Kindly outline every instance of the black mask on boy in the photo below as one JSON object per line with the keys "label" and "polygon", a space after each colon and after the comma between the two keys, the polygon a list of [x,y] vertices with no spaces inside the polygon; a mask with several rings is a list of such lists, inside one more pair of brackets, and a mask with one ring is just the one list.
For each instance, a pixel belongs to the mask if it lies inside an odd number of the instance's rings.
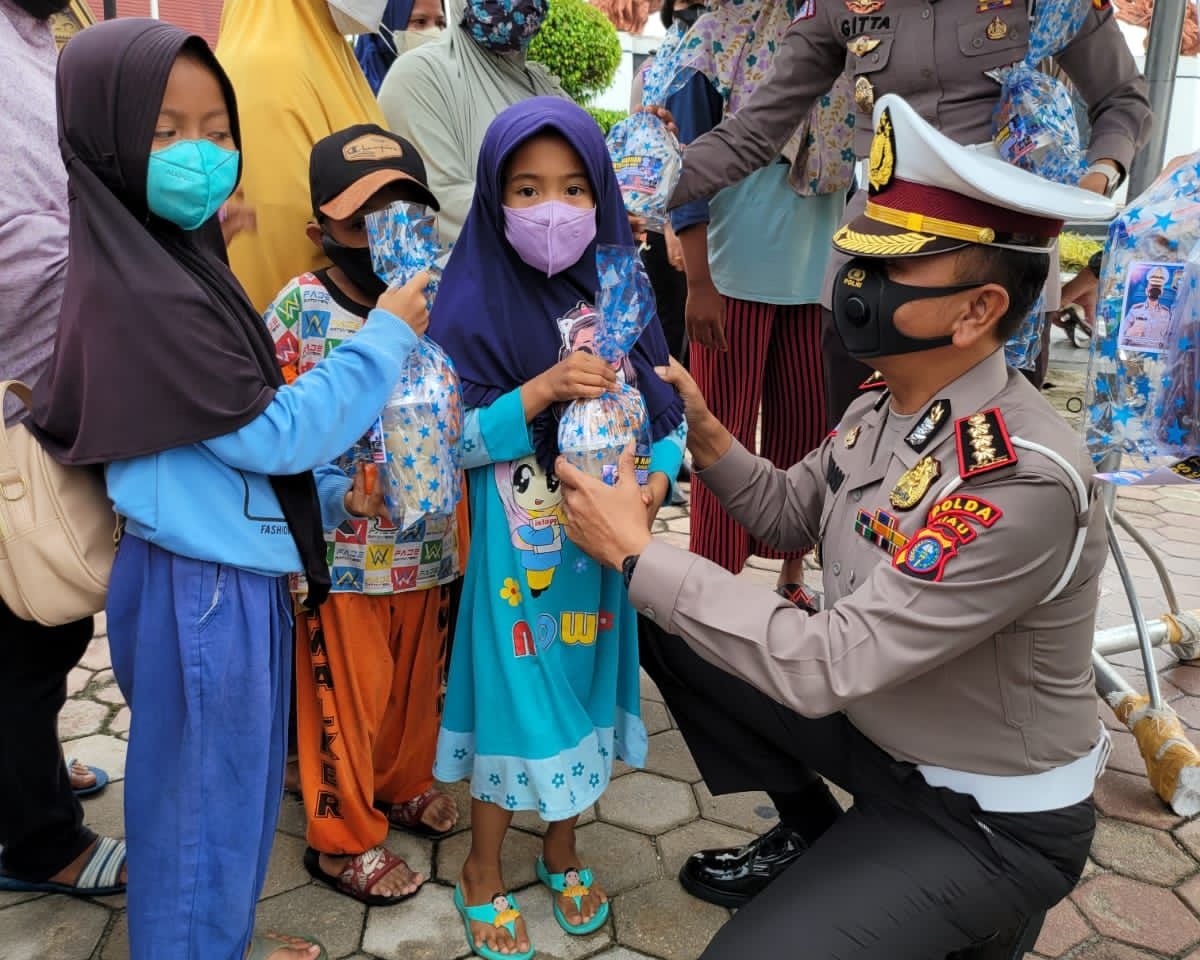
{"label": "black mask on boy", "polygon": [[14,4],[38,20],[48,20],[53,14],[61,12],[69,6],[69,0],[13,0]]}
{"label": "black mask on boy", "polygon": [[322,235],[322,249],[329,258],[366,297],[376,299],[386,291],[387,285],[374,271],[369,247],[349,247],[338,242],[326,233]]}
{"label": "black mask on boy", "polygon": [[835,280],[833,298],[833,311],[836,328],[849,354],[857,360],[912,353],[938,348],[952,343],[953,337],[914,338],[900,332],[894,325],[894,314],[901,306],[912,301],[942,297],[980,286],[979,282],[937,287],[922,287],[902,284],[889,279],[882,261],[854,259],[841,268]]}

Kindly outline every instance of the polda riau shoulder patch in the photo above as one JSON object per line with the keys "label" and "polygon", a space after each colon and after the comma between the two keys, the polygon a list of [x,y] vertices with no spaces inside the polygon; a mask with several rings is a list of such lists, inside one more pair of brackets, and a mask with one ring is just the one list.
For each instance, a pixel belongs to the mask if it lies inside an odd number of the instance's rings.
{"label": "polda riau shoulder patch", "polygon": [[1017,462],[1017,457],[999,408],[993,408],[956,420],[957,455],[960,477],[967,479]]}
{"label": "polda riau shoulder patch", "polygon": [[1002,516],[1001,510],[982,498],[956,494],[941,499],[930,508],[925,523],[894,555],[893,566],[907,575],[930,582],[939,582],[943,577],[947,563],[959,552],[959,548],[974,541],[977,537],[976,524],[981,532],[991,528]]}

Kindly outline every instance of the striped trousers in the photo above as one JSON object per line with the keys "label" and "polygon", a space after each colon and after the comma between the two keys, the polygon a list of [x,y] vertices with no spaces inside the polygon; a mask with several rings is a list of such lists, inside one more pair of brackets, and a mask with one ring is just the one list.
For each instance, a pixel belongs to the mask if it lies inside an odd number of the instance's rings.
{"label": "striped trousers", "polygon": [[[726,337],[729,350],[722,354],[691,344],[689,368],[713,413],[747,449],[758,453],[786,470],[819,445],[828,431],[825,404],[821,344],[821,307],[817,304],[779,306],[726,298]],[[751,538],[726,513],[701,480],[693,484],[690,527],[690,550],[737,574],[751,555],[774,558],[801,556],[777,551]],[[761,441],[756,443],[756,431],[761,410]]]}

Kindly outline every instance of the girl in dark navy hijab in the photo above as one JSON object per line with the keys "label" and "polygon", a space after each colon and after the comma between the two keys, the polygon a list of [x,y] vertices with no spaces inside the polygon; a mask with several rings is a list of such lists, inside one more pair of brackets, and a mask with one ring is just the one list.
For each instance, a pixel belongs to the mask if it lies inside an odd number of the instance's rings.
{"label": "girl in dark navy hijab", "polygon": [[656,511],[679,467],[685,430],[681,400],[651,369],[668,361],[666,345],[656,318],[618,370],[588,351],[596,319],[596,244],[634,244],[603,136],[592,117],[566,99],[534,98],[507,109],[494,120],[481,146],[474,203],[451,258],[431,321],[431,335],[449,352],[461,376],[467,413],[464,435],[472,517],[471,549],[464,586],[463,608],[473,614],[458,621],[435,774],[448,782],[471,778],[472,844],[455,897],[472,950],[484,957],[520,960],[534,953],[520,910],[501,873],[501,845],[514,810],[534,811],[549,823],[536,871],[551,895],[558,923],[570,934],[585,934],[605,923],[609,909],[599,882],[576,855],[576,819],[604,793],[616,758],[638,767],[645,761],[647,740],[639,712],[637,625],[619,573],[603,570],[574,546],[563,522],[562,497],[553,469],[557,448],[556,407],[573,399],[597,397],[623,379],[641,390],[648,406],[653,444],[650,515]]}

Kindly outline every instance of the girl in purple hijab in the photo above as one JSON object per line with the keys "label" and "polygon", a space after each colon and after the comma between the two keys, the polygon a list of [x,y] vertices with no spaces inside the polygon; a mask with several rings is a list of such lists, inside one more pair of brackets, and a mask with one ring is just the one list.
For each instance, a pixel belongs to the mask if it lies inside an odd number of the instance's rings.
{"label": "girl in purple hijab", "polygon": [[552,469],[557,450],[556,408],[571,400],[597,397],[623,379],[644,393],[653,441],[648,511],[652,520],[680,464],[685,430],[681,400],[651,369],[667,362],[666,344],[656,318],[618,370],[583,348],[595,314],[597,243],[634,245],[601,130],[587,113],[567,100],[536,97],[505,110],[492,122],[481,147],[474,203],[449,263],[431,322],[431,333],[459,368],[467,413],[464,435],[472,518],[471,546],[462,607],[473,614],[458,621],[435,773],[443,782],[471,778],[472,843],[455,896],[470,946],[481,957],[521,960],[534,954],[521,912],[501,873],[501,844],[515,810],[533,811],[549,823],[536,873],[551,893],[556,921],[570,934],[587,934],[605,923],[609,909],[601,886],[575,851],[575,823],[609,783],[614,758],[639,767],[646,760],[647,736],[639,714],[637,625],[619,574],[603,569],[573,545],[561,511],[562,495]]}

